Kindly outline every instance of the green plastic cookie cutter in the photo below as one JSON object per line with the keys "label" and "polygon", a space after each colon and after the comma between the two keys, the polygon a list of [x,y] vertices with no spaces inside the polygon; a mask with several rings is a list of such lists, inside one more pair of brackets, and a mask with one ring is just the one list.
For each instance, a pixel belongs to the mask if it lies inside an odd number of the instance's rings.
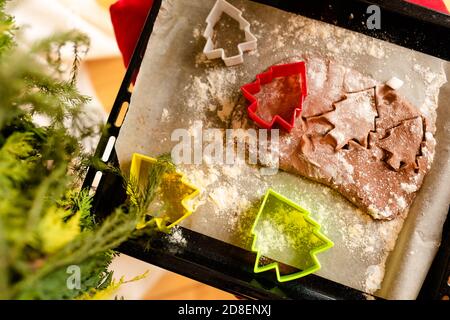
{"label": "green plastic cookie cutter", "polygon": [[[253,240],[252,249],[257,255],[254,270],[255,274],[275,269],[278,281],[285,282],[298,279],[320,270],[321,266],[319,261],[316,255],[329,249],[334,246],[333,242],[320,232],[321,225],[309,217],[310,213],[295,203],[271,189],[270,188],[265,196],[252,229]],[[288,274],[282,274],[279,263],[269,259],[269,256],[275,256],[285,263],[282,264],[291,267],[301,271]],[[270,263],[265,263],[268,259]]]}

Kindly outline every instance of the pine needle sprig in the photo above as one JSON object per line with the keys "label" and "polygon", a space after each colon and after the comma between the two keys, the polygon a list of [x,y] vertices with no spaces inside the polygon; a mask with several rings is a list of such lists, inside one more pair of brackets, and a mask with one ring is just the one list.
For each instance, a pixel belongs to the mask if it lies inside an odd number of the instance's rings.
{"label": "pine needle sprig", "polygon": [[90,39],[84,34],[76,30],[72,30],[67,32],[56,34],[38,42],[32,48],[32,53],[45,55],[47,63],[60,75],[64,74],[62,54],[63,48],[71,46],[72,48],[73,60],[70,72],[70,83],[74,85],[82,57],[88,53],[90,46]]}
{"label": "pine needle sprig", "polygon": [[0,56],[6,51],[10,49],[14,45],[13,34],[16,28],[15,29],[14,21],[13,17],[5,13],[5,8],[6,2],[3,0],[1,0],[0,3]]}
{"label": "pine needle sprig", "polygon": [[[112,273],[107,269],[116,253],[112,251],[129,238],[138,236],[142,232],[136,232],[136,226],[148,209],[147,205],[154,199],[162,176],[171,167],[163,161],[149,175],[151,183],[143,190],[136,191],[137,205],[131,201],[113,212],[104,221],[95,221],[91,208],[92,199],[88,192],[78,189],[81,172],[89,160],[81,145],[82,139],[91,138],[100,131],[100,126],[94,126],[83,108],[90,98],[80,94],[75,87],[75,78],[81,59],[89,47],[89,39],[84,35],[75,31],[55,35],[38,43],[28,52],[24,52],[15,45],[14,33],[16,29],[13,18],[4,12],[5,0],[0,0],[0,232],[0,299],[67,299],[97,297],[124,281],[114,282]],[[82,288],[75,290],[68,289],[66,267],[76,265],[82,268]],[[70,48],[75,57],[67,71],[62,53],[65,48]],[[37,123],[39,117],[49,122],[45,124]],[[64,79],[68,70],[70,79]]]}

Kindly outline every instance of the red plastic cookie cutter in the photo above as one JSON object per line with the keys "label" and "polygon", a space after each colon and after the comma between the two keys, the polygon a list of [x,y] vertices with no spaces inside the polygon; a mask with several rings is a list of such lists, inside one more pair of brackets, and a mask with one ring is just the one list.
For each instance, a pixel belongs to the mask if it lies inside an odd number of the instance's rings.
{"label": "red plastic cookie cutter", "polygon": [[[267,129],[272,129],[275,124],[276,123],[285,130],[290,133],[294,127],[296,118],[300,116],[302,111],[304,101],[307,95],[306,65],[304,61],[293,63],[273,66],[266,72],[256,76],[256,81],[252,83],[243,86],[241,89],[245,97],[250,103],[248,110],[249,117],[261,127]],[[255,95],[260,92],[262,86],[272,82],[276,78],[288,77],[299,73],[301,80],[301,95],[297,106],[293,111],[292,116],[288,121],[279,115],[274,116],[271,122],[268,122],[261,118],[256,114],[259,104]]]}

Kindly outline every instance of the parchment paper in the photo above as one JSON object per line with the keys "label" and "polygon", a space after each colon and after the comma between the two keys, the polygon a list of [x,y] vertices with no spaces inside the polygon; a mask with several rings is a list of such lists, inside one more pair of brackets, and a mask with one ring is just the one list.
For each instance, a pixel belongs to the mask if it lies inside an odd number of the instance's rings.
{"label": "parchment paper", "polygon": [[[215,1],[165,0],[148,47],[133,94],[130,108],[116,147],[122,168],[127,168],[134,151],[154,156],[171,151],[176,142],[170,141],[173,129],[184,128],[195,134],[195,127],[212,128],[226,128],[228,117],[240,96],[240,86],[253,80],[258,73],[288,57],[310,55],[332,59],[383,82],[395,76],[406,81],[401,93],[431,118],[435,117],[436,99],[440,87],[445,81],[444,64],[448,75],[450,64],[432,57],[323,23],[244,0],[229,1],[243,11],[259,41],[259,50],[245,55],[245,64],[227,69],[221,61],[208,62],[201,53],[205,42],[201,35],[205,27],[205,20]],[[335,242],[335,247],[319,256],[323,268],[316,274],[326,278],[366,292],[393,299],[412,299],[416,297],[440,242],[442,226],[450,200],[450,190],[446,185],[450,171],[450,121],[448,106],[450,91],[448,84],[441,90],[437,132],[438,147],[434,164],[412,208],[397,244],[396,240],[403,224],[402,218],[387,222],[375,221],[331,189],[303,178],[281,172],[274,176],[261,176],[258,169],[243,164],[234,166],[188,165],[180,167],[193,183],[203,188],[197,210],[182,226],[246,249],[250,249],[250,230],[256,212],[250,209],[258,203],[270,186],[311,212],[312,217],[322,224],[322,231]],[[269,257],[282,262],[288,258],[278,255]]]}

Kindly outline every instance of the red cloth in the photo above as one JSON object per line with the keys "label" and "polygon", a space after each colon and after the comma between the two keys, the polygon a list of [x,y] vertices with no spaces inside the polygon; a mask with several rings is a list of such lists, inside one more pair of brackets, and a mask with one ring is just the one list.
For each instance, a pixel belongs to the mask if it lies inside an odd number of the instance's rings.
{"label": "red cloth", "polygon": [[153,0],[119,0],[110,7],[111,18],[117,42],[120,50],[122,54],[125,66],[128,67],[140,35],[148,14],[153,4]]}
{"label": "red cloth", "polygon": [[427,7],[433,10],[448,14],[450,13],[450,9],[449,7],[448,9],[443,0],[405,0],[408,2],[422,6]]}
{"label": "red cloth", "polygon": [[[140,34],[148,13],[153,3],[153,0],[118,0],[110,9],[111,17],[117,41],[120,49],[122,53],[125,65],[128,66],[130,61]],[[449,14],[449,10],[444,3],[443,0],[406,0],[406,1],[424,6],[444,13]]]}

